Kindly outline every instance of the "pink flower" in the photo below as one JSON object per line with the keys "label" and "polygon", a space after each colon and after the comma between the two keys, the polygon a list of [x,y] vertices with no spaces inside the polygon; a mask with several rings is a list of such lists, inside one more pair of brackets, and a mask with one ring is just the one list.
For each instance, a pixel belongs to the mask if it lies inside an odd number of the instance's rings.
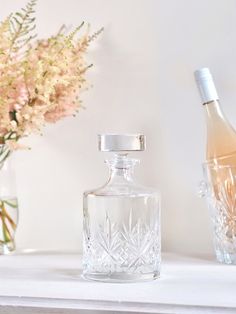
{"label": "pink flower", "polygon": [[[99,33],[89,37],[88,31],[80,38],[76,40],[76,36],[81,27],[79,27],[73,32],[67,35],[60,31],[57,35],[41,40],[31,41],[30,45],[26,45],[23,51],[20,46],[21,39],[16,37],[14,44],[12,41],[12,33],[19,25],[16,21],[21,14],[10,16],[4,23],[0,24],[0,140],[4,141],[4,138],[12,137],[4,142],[13,150],[21,147],[17,140],[34,132],[40,132],[46,123],[54,123],[62,118],[76,114],[81,105],[80,96],[82,90],[86,89],[87,85],[85,74],[88,68],[85,59],[85,55],[90,41],[96,37]],[[33,10],[30,10],[28,5],[21,13],[23,16],[29,9],[28,15],[31,16]]]}

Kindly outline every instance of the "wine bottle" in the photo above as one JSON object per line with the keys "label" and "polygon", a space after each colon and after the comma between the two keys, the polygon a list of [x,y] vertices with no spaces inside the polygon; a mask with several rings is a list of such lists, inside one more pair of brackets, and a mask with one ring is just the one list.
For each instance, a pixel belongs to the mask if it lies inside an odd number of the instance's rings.
{"label": "wine bottle", "polygon": [[220,104],[219,99],[213,80],[212,76],[208,68],[202,68],[202,69],[195,71],[195,77],[202,101],[206,113],[207,133],[207,141],[206,158],[207,162],[212,162],[218,165],[229,165],[236,166],[236,132],[223,113]]}
{"label": "wine bottle", "polygon": [[[223,227],[227,232],[227,234],[236,237],[236,231],[234,227],[235,222],[236,210],[235,182],[234,178],[236,175],[236,132],[223,113],[219,102],[219,98],[214,84],[212,76],[208,68],[203,68],[195,72],[195,77],[202,101],[206,113],[207,133],[206,165],[205,170],[209,179],[209,183],[213,193],[212,196],[217,200],[212,203],[217,204],[221,204],[218,211],[224,219]],[[223,212],[220,211],[224,208]]]}
{"label": "wine bottle", "polygon": [[219,102],[219,98],[209,69],[204,68],[195,72],[195,77],[206,113],[207,133],[207,139],[206,162],[204,167],[207,183],[207,195],[213,224],[214,236],[214,242],[217,258],[220,261],[226,263],[236,263],[236,247],[235,243],[236,235],[236,150],[236,132],[223,113]]}

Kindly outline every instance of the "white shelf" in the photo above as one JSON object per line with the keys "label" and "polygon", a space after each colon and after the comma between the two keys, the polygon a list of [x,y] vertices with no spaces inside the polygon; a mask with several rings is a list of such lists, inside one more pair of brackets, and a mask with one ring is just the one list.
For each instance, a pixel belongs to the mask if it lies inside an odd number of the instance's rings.
{"label": "white shelf", "polygon": [[108,311],[136,312],[155,313],[225,313],[236,313],[236,266],[222,265],[210,260],[186,257],[170,254],[163,254],[161,278],[151,282],[127,284],[110,284],[84,281],[80,276],[81,270],[81,257],[77,254],[41,253],[19,254],[12,256],[0,256],[0,313],[25,313],[89,313],[94,313]]}

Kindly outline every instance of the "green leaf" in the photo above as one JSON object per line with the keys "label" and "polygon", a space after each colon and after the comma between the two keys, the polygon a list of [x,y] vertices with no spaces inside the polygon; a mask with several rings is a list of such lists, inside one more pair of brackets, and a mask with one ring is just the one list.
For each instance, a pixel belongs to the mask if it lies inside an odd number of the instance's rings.
{"label": "green leaf", "polygon": [[12,38],[12,43],[11,47],[10,52],[14,51],[15,52],[20,50],[25,46],[34,38],[35,38],[35,34],[32,32],[35,30],[36,26],[35,24],[34,7],[36,4],[37,0],[33,0],[29,1],[25,8],[21,9],[21,11],[14,14],[10,17],[10,23]]}
{"label": "green leaf", "polygon": [[16,15],[23,19],[24,18],[24,14],[23,14],[20,12],[16,12],[15,15]]}

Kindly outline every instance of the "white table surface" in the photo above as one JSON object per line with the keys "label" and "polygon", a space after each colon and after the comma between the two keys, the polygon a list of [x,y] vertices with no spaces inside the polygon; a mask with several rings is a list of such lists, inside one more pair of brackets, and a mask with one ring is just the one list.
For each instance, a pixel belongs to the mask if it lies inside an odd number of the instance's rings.
{"label": "white table surface", "polygon": [[0,313],[69,313],[103,313],[107,311],[114,312],[153,313],[236,313],[236,266],[221,265],[213,260],[187,257],[171,254],[163,254],[161,278],[151,282],[123,284],[91,282],[85,281],[80,277],[81,271],[81,256],[74,253],[50,253],[19,253],[8,256],[0,256]]}

